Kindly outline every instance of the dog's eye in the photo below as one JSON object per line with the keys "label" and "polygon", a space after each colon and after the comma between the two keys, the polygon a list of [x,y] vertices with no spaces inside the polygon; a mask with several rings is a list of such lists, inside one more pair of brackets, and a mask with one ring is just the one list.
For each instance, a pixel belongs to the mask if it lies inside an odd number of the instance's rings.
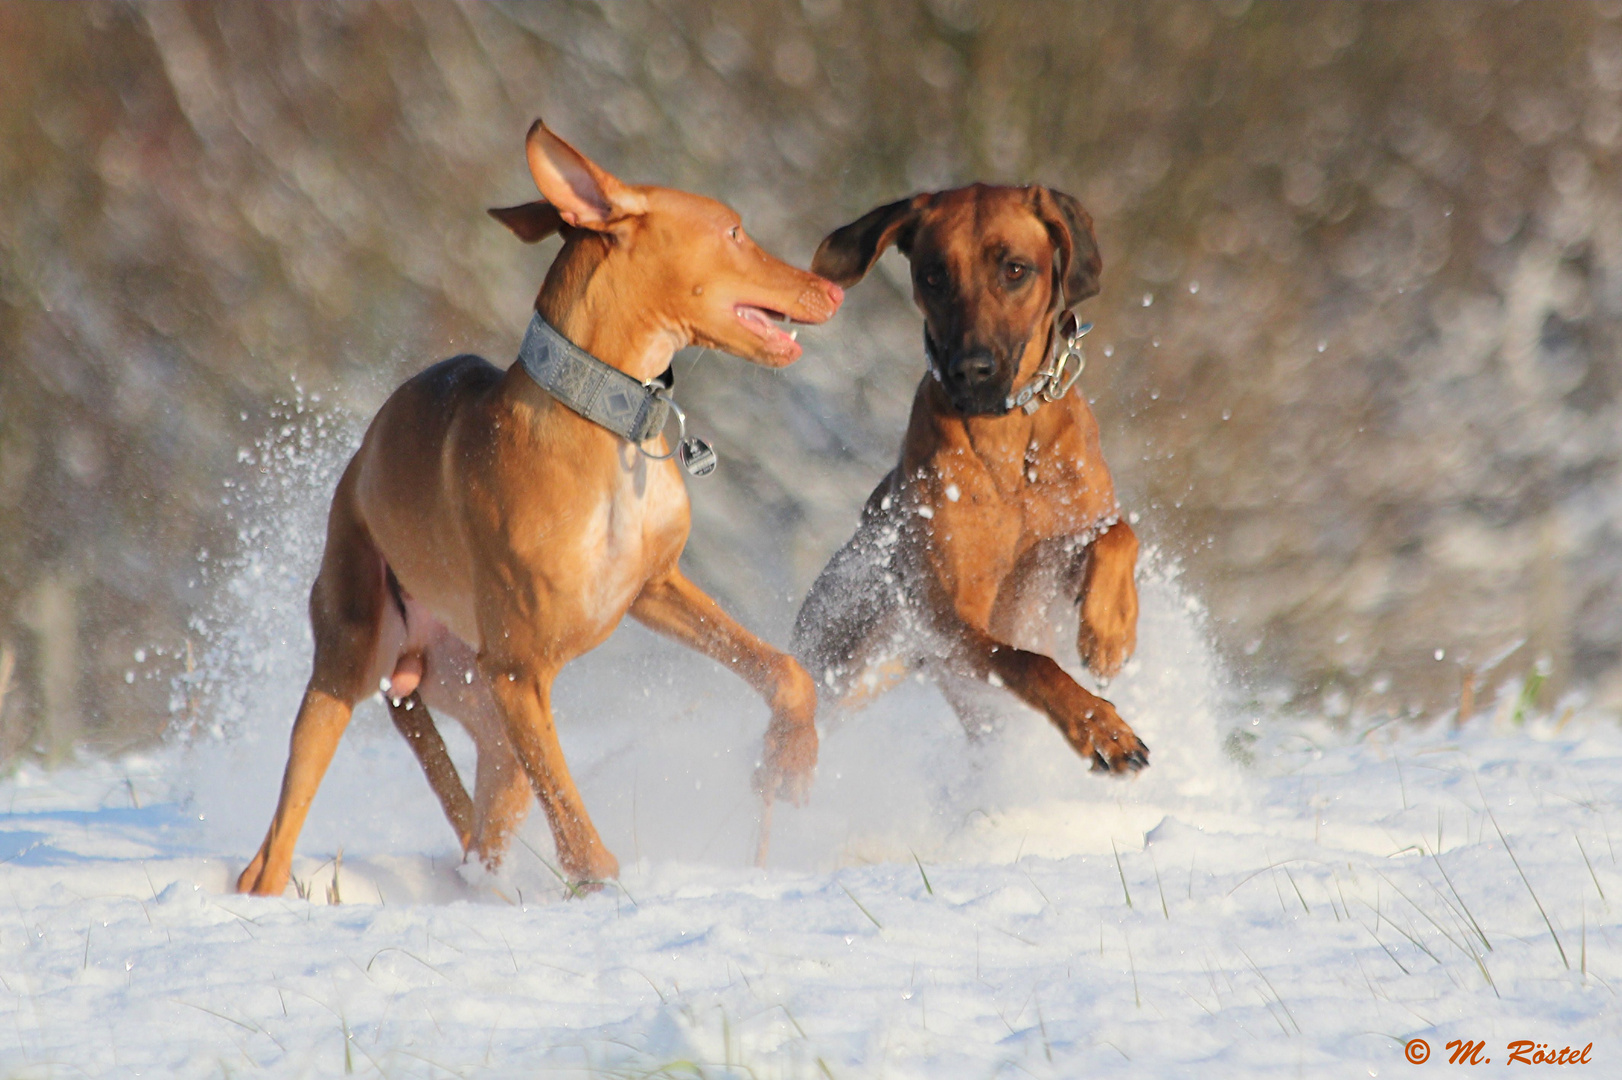
{"label": "dog's eye", "polygon": [[944,282],[945,278],[944,272],[937,268],[932,268],[924,273],[922,280],[924,285],[931,290],[937,290],[941,288]]}
{"label": "dog's eye", "polygon": [[741,242],[741,225],[735,225],[728,232],[729,237],[735,242]]}
{"label": "dog's eye", "polygon": [[1003,276],[1008,283],[1013,284],[1022,281],[1028,273],[1028,267],[1021,263],[1012,262],[1005,265],[1003,269]]}

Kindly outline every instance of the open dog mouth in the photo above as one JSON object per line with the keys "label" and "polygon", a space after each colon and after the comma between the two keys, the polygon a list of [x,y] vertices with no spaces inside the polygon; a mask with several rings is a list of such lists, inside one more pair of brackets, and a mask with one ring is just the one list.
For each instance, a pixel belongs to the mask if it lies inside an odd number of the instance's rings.
{"label": "open dog mouth", "polygon": [[772,309],[746,304],[735,305],[735,315],[749,330],[765,340],[769,347],[780,349],[792,346],[796,348],[797,330],[784,329],[791,321],[786,314]]}

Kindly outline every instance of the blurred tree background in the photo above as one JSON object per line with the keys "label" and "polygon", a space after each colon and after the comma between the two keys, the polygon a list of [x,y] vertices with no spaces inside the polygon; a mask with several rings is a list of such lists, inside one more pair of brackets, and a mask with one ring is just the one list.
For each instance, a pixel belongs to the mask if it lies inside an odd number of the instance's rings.
{"label": "blurred tree background", "polygon": [[[456,350],[511,358],[551,250],[522,247],[482,211],[535,197],[522,158],[522,133],[536,114],[625,179],[690,188],[730,202],[764,246],[804,265],[822,235],[883,200],[975,180],[1046,183],[1077,195],[1096,217],[1106,267],[1085,379],[1124,501],[1210,609],[1217,639],[1252,688],[1330,713],[1444,711],[1468,674],[1502,680],[1544,662],[1546,705],[1563,687],[1622,703],[1622,188],[1622,4],[1122,2],[927,0],[607,0],[601,3],[0,3],[0,758],[140,744],[170,720],[168,677],[128,680],[132,656],[171,674],[185,664],[190,617],[210,599],[199,568],[248,542],[222,511],[221,493],[296,382],[332,412],[366,418],[398,380]],[[682,358],[680,397],[725,464],[695,495],[691,572],[737,613],[781,642],[800,596],[894,457],[923,358],[902,262],[892,254],[787,373],[769,373],[728,358]]]}

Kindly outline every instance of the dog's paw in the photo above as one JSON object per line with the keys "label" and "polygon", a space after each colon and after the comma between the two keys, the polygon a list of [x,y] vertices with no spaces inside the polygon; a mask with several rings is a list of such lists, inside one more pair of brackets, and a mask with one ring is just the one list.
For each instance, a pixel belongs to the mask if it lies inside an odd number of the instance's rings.
{"label": "dog's paw", "polygon": [[239,876],[234,889],[237,893],[264,896],[280,896],[285,889],[291,873],[285,868],[279,872],[269,867],[265,848],[262,847],[255,857]]}
{"label": "dog's paw", "polygon": [[1077,638],[1077,651],[1085,665],[1100,681],[1107,681],[1114,678],[1134,652],[1136,642],[1134,628],[1123,625],[1107,630],[1102,630],[1092,627],[1084,617],[1081,623]]}
{"label": "dog's paw", "polygon": [[559,851],[559,858],[568,891],[576,895],[599,890],[604,882],[615,879],[619,876],[619,862],[613,854],[599,844],[593,844],[586,850],[578,852]]}
{"label": "dog's paw", "polygon": [[1093,742],[1094,769],[1121,775],[1138,772],[1148,766],[1149,747],[1122,723],[1122,732],[1111,732],[1100,737],[1095,735]]}
{"label": "dog's paw", "polygon": [[1148,766],[1149,748],[1119,716],[1110,703],[1095,698],[1095,703],[1086,708],[1078,721],[1060,725],[1067,739],[1084,759],[1090,761],[1093,771],[1108,772],[1119,775],[1136,772]]}
{"label": "dog's paw", "polygon": [[796,805],[803,805],[808,798],[814,775],[818,751],[818,737],[814,724],[803,722],[790,723],[774,720],[767,733],[763,760],[756,770],[753,779],[755,790],[762,796],[785,799]]}
{"label": "dog's paw", "polygon": [[251,894],[258,883],[263,862],[262,856],[257,858],[240,873],[235,885],[235,891],[240,894]]}
{"label": "dog's paw", "polygon": [[464,857],[463,862],[456,866],[453,871],[456,877],[473,892],[480,894],[489,894],[504,895],[503,890],[505,883],[499,865],[492,865],[476,857]]}

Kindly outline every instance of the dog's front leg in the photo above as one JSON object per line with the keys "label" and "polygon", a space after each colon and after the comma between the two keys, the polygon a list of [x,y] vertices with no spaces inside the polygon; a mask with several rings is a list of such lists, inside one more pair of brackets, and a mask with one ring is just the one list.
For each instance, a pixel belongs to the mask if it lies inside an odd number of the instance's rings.
{"label": "dog's front leg", "polygon": [[1102,680],[1116,675],[1135,650],[1137,634],[1138,602],[1135,574],[1139,544],[1136,535],[1125,520],[1119,520],[1094,540],[1088,555],[1086,572],[1080,595],[1080,618],[1077,640],[1078,653],[1088,668]]}
{"label": "dog's front leg", "polygon": [[527,775],[551,826],[561,869],[575,883],[603,881],[619,876],[618,860],[606,849],[588,815],[568,770],[555,728],[550,703],[551,685],[562,664],[516,655],[516,650],[481,650],[478,660],[481,675],[487,680],[504,722],[508,739]]}
{"label": "dog's front leg", "polygon": [[772,710],[762,762],[755,775],[755,785],[769,803],[772,796],[781,796],[801,804],[808,795],[819,743],[815,727],[816,691],[813,681],[796,660],[766,644],[735,622],[723,609],[676,570],[647,584],[631,608],[633,618],[732,669],[760,693]]}
{"label": "dog's front leg", "polygon": [[1080,756],[1093,762],[1093,768],[1121,773],[1146,767],[1149,749],[1120,717],[1111,703],[1083,689],[1050,657],[1004,644],[962,620],[948,616],[949,625],[938,628],[945,639],[947,654],[943,659],[955,671],[1005,687],[1028,706],[1047,715]]}

